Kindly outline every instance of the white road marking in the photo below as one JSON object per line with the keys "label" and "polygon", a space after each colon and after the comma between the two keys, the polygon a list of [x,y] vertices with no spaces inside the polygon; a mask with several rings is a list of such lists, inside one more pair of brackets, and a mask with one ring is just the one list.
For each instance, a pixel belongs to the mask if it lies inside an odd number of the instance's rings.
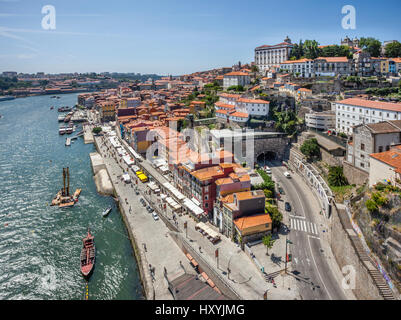
{"label": "white road marking", "polygon": [[300,216],[288,215],[292,218],[299,219],[306,219],[306,217]]}
{"label": "white road marking", "polygon": [[307,226],[305,221],[303,221],[304,231],[307,232],[309,232],[307,230]]}
{"label": "white road marking", "polygon": [[316,268],[317,272],[322,283],[325,288],[328,295],[331,301],[332,300],[333,300],[323,280],[320,274],[318,267],[314,258],[310,242],[309,237],[308,238],[308,242],[312,258]]}
{"label": "white road marking", "polygon": [[318,234],[318,230],[316,224],[314,224],[314,232],[317,236]]}

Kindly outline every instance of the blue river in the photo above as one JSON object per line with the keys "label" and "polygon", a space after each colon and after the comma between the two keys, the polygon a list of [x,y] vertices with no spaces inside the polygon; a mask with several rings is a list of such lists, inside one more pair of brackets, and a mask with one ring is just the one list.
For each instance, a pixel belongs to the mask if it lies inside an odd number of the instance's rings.
{"label": "blue river", "polygon": [[[77,94],[67,94],[58,99],[53,99],[49,96],[36,96],[0,102],[0,183],[0,300],[84,300],[88,288],[88,300],[121,300],[144,299],[138,268],[126,228],[113,198],[100,196],[96,191],[89,155],[96,148],[91,144],[85,145],[80,137],[68,147],[64,146],[66,137],[58,134],[59,125],[57,107],[62,106],[74,106],[77,102]],[[76,188],[82,188],[82,193],[76,206],[69,209],[61,209],[49,206],[52,199],[62,186],[62,167],[70,167],[70,189],[74,192]],[[96,264],[93,274],[88,283],[82,278],[79,261],[82,239],[86,235],[88,226],[95,237],[96,251]],[[102,218],[102,210],[111,205],[114,209],[107,218]]]}

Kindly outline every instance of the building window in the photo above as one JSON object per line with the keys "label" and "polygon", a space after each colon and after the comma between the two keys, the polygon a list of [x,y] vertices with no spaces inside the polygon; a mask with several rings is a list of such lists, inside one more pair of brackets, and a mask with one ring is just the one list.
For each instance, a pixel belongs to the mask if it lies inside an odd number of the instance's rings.
{"label": "building window", "polygon": [[390,146],[386,146],[386,151],[390,151]]}
{"label": "building window", "polygon": [[360,167],[364,168],[364,163],[361,162],[360,165]]}
{"label": "building window", "polygon": [[383,147],[381,146],[379,146],[379,153],[383,152]]}
{"label": "building window", "polygon": [[361,146],[361,150],[364,151],[365,150],[365,146],[362,142]]}

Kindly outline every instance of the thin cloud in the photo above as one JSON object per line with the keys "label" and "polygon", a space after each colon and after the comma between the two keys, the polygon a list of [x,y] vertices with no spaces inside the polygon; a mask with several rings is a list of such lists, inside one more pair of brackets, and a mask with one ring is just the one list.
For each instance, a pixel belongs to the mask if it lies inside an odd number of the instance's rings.
{"label": "thin cloud", "polygon": [[117,34],[99,33],[91,33],[77,32],[65,31],[49,30],[27,29],[20,29],[12,28],[0,27],[0,32],[6,32],[10,34],[13,33],[28,33],[43,34],[64,35],[85,36],[100,36],[121,37],[123,36]]}
{"label": "thin cloud", "polygon": [[22,37],[16,35],[10,32],[10,30],[6,28],[2,27],[0,27],[0,36],[8,38],[25,42],[31,44],[33,44],[34,43]]}

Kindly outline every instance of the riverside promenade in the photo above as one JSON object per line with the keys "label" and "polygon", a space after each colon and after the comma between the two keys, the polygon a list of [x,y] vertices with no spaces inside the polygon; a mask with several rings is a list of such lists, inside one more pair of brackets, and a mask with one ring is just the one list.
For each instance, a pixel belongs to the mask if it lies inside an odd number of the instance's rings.
{"label": "riverside promenade", "polygon": [[[209,276],[213,276],[222,285],[228,290],[232,299],[261,300],[267,289],[267,299],[299,299],[293,277],[283,277],[282,286],[275,288],[265,280],[262,274],[248,256],[235,244],[229,239],[222,235],[222,241],[214,245],[195,229],[196,222],[188,215],[176,216],[174,221],[172,214],[163,209],[160,198],[154,194],[146,192],[146,184],[137,181],[136,177],[117,154],[112,146],[103,140],[103,137],[94,137],[99,152],[103,157],[114,187],[119,197],[123,215],[127,217],[127,227],[134,240],[134,246],[139,259],[138,263],[141,267],[141,272],[147,297],[151,299],[153,290],[155,299],[172,299],[171,292],[169,294],[167,281],[163,278],[163,268],[167,269],[169,280],[185,272],[195,273],[182,250],[189,252],[197,257],[197,261],[203,264],[210,272]],[[138,165],[159,185],[168,181],[145,160]],[[163,219],[156,222],[139,201],[140,197],[146,198],[147,203],[151,204]],[[140,190],[141,194],[137,196],[133,187],[122,182],[120,178],[123,172],[129,172],[134,185]],[[156,266],[155,279],[150,276],[148,265]],[[217,247],[219,251],[219,261],[217,261],[214,254]],[[183,226],[184,222],[188,222],[188,229],[186,233]],[[144,249],[142,243],[146,243],[147,253]],[[123,145],[127,146],[126,142],[119,140]],[[176,232],[171,232],[172,224]]]}
{"label": "riverside promenade", "polygon": [[[159,300],[172,300],[173,298],[168,289],[168,284],[164,276],[164,268],[166,268],[169,278],[173,278],[186,272],[190,273],[190,268],[181,267],[179,261],[186,262],[187,259],[183,252],[179,249],[169,234],[169,230],[161,220],[155,221],[150,213],[149,214],[140,202],[141,195],[136,195],[132,184],[126,184],[119,178],[124,171],[121,169],[122,164],[118,162],[116,154],[111,151],[102,142],[103,137],[95,137],[95,144],[97,145],[98,151],[102,156],[107,170],[119,200],[120,209],[127,226],[136,255],[139,268],[146,296],[148,300],[156,299]],[[155,268],[153,273],[149,270]]]}

